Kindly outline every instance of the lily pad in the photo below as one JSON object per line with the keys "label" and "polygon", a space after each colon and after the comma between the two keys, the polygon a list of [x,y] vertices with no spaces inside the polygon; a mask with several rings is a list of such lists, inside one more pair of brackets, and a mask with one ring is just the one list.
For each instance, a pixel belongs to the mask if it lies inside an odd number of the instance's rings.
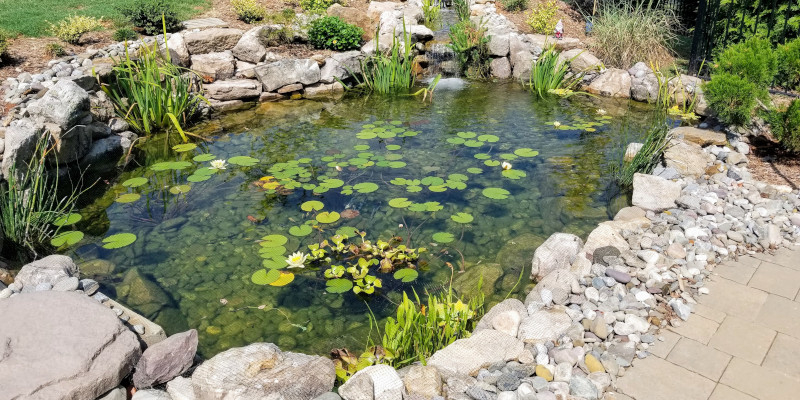
{"label": "lily pad", "polygon": [[210,179],[210,175],[202,175],[194,174],[187,177],[187,181],[190,182],[194,183],[206,181],[206,180]]}
{"label": "lily pad", "polygon": [[386,149],[392,151],[401,149],[401,145],[391,144],[386,146]]}
{"label": "lily pad", "polygon": [[439,243],[445,244],[454,241],[455,239],[453,234],[446,232],[436,232],[432,237],[433,240]]}
{"label": "lily pad", "polygon": [[304,211],[308,212],[320,210],[324,208],[324,204],[322,202],[314,200],[310,200],[305,202],[301,204],[300,208]]}
{"label": "lily pad", "polygon": [[193,143],[186,143],[182,144],[179,144],[172,147],[173,150],[177,152],[187,152],[193,150],[198,147],[197,146],[197,145]]}
{"label": "lily pad", "polygon": [[278,257],[274,256],[273,257],[265,259],[261,262],[263,267],[269,270],[275,270],[282,269],[288,265],[282,255]]}
{"label": "lily pad", "polygon": [[[295,276],[294,274],[290,272],[280,271],[278,279],[277,279],[268,285],[272,286],[279,287],[285,286],[290,283],[294,280]],[[272,271],[277,271],[276,269]]]}
{"label": "lily pad", "polygon": [[284,246],[264,247],[262,246],[259,250],[259,255],[263,258],[271,258],[281,256],[281,257],[288,251]]}
{"label": "lily pad", "polygon": [[77,243],[84,238],[84,233],[79,231],[66,231],[60,233],[52,238],[50,242],[54,247],[69,246],[73,245]]}
{"label": "lily pad", "polygon": [[316,220],[321,223],[333,223],[339,220],[341,215],[337,212],[333,211],[329,212],[323,212],[319,213],[316,217]]}
{"label": "lily pad", "polygon": [[422,191],[423,188],[420,186],[415,185],[411,185],[406,187],[406,190],[411,193],[414,193]]}
{"label": "lily pad", "polygon": [[276,281],[281,275],[280,271],[274,269],[270,270],[262,269],[253,273],[251,277],[252,282],[258,285],[267,285],[272,283]]}
{"label": "lily pad", "polygon": [[127,246],[131,244],[137,240],[137,235],[130,233],[119,233],[107,237],[103,239],[103,243],[106,243],[102,247],[106,249],[114,249],[121,248]]}
{"label": "lily pad", "polygon": [[170,193],[175,194],[182,194],[186,193],[191,190],[191,186],[190,185],[178,185],[171,187],[169,190]]}
{"label": "lily pad", "polygon": [[514,154],[521,157],[533,157],[538,156],[539,152],[529,148],[521,148],[514,151]]}
{"label": "lily pad", "polygon": [[330,293],[343,293],[347,292],[351,290],[353,286],[353,282],[348,279],[338,278],[336,279],[331,279],[326,282],[326,291]]}
{"label": "lily pad", "polygon": [[508,169],[510,170],[506,170],[502,171],[502,175],[507,178],[515,180],[520,179],[527,176],[527,175],[524,171],[513,169]]}
{"label": "lily pad", "polygon": [[472,174],[480,174],[484,171],[481,168],[473,167],[469,168],[466,171]]}
{"label": "lily pad", "polygon": [[123,182],[122,185],[126,187],[130,187],[132,188],[141,186],[148,183],[148,179],[143,177],[134,177],[136,178],[131,178]]}
{"label": "lily pad", "polygon": [[444,184],[444,179],[441,178],[436,176],[428,176],[420,180],[423,185],[430,186],[436,186]]}
{"label": "lily pad", "polygon": [[205,162],[213,160],[217,158],[212,154],[202,154],[195,156],[192,160],[196,162]]}
{"label": "lily pad", "polygon": [[457,181],[465,181],[469,179],[467,175],[456,173],[448,175],[448,179],[450,180]]}
{"label": "lily pad", "polygon": [[434,186],[429,186],[428,189],[432,192],[444,192],[447,190],[447,186],[443,185],[432,185]]}
{"label": "lily pad", "polygon": [[407,199],[409,198],[395,198],[393,199],[392,199],[388,202],[389,206],[393,207],[394,208],[404,208],[408,207],[413,203]]}
{"label": "lily pad", "polygon": [[484,143],[480,141],[476,140],[468,140],[463,144],[466,146],[475,148],[483,146]]}
{"label": "lily pad", "polygon": [[390,168],[394,168],[396,169],[403,168],[408,164],[402,161],[392,161],[388,164]]}
{"label": "lily pad", "polygon": [[289,229],[289,234],[296,236],[301,237],[309,235],[312,231],[312,227],[308,225],[302,225],[298,226],[294,226]]}
{"label": "lily pad", "polygon": [[412,203],[408,208],[409,211],[414,212],[422,212],[427,211],[427,209],[425,205],[421,203]]}
{"label": "lily pad", "polygon": [[368,150],[370,147],[369,145],[365,144],[358,144],[360,145],[355,145],[354,148],[355,150],[360,151]]}
{"label": "lily pad", "polygon": [[452,215],[451,218],[455,222],[463,224],[467,224],[473,221],[475,219],[474,218],[471,214],[463,212],[459,212],[459,213]]}
{"label": "lily pad", "polygon": [[376,191],[380,187],[376,184],[372,182],[363,182],[353,186],[353,189],[359,193],[370,193]]}
{"label": "lily pad", "polygon": [[338,188],[344,185],[344,181],[337,179],[333,178],[335,179],[326,179],[320,182],[320,186],[325,187],[330,189],[337,188]]}
{"label": "lily pad", "polygon": [[120,196],[115,199],[116,202],[121,203],[130,203],[138,200],[142,196],[137,193],[128,193]]}
{"label": "lily pad", "polygon": [[419,275],[418,271],[414,269],[408,268],[404,268],[396,271],[393,275],[394,278],[403,282],[411,282],[417,279]]}
{"label": "lily pad", "polygon": [[495,135],[488,134],[484,134],[477,137],[477,139],[484,142],[493,143],[499,141],[499,137]]}
{"label": "lily pad", "polygon": [[53,225],[59,226],[72,225],[78,222],[82,219],[82,215],[75,213],[68,213],[70,214],[63,215],[56,219],[53,223]]}
{"label": "lily pad", "polygon": [[492,199],[496,199],[500,200],[508,198],[510,192],[504,189],[500,188],[489,187],[484,189],[481,193],[486,197]]}
{"label": "lily pad", "polygon": [[277,247],[282,246],[287,243],[288,239],[286,236],[278,234],[271,234],[273,235],[268,235],[261,238],[260,246],[265,247]]}
{"label": "lily pad", "polygon": [[467,139],[475,138],[477,135],[476,133],[472,132],[459,132],[458,131],[457,136],[462,138]]}
{"label": "lily pad", "polygon": [[247,166],[252,166],[256,165],[259,161],[259,159],[247,156],[236,156],[228,159],[228,163],[235,165],[249,167]]}
{"label": "lily pad", "polygon": [[463,144],[465,141],[465,139],[458,137],[452,137],[445,140],[449,143],[454,144]]}
{"label": "lily pad", "polygon": [[179,170],[188,168],[193,165],[187,161],[173,161],[169,162],[162,162],[156,163],[150,166],[150,169],[154,171]]}
{"label": "lily pad", "polygon": [[336,232],[337,235],[347,236],[348,237],[353,237],[358,235],[359,231],[357,228],[350,226],[344,226],[339,228]]}
{"label": "lily pad", "polygon": [[481,160],[486,160],[491,158],[492,157],[488,154],[484,153],[478,153],[474,155],[474,158]]}
{"label": "lily pad", "polygon": [[486,166],[493,167],[497,166],[501,164],[501,162],[497,160],[485,160],[484,163]]}
{"label": "lily pad", "polygon": [[500,154],[500,158],[505,160],[512,161],[518,159],[518,156],[514,154],[508,153],[502,153],[504,154]]}

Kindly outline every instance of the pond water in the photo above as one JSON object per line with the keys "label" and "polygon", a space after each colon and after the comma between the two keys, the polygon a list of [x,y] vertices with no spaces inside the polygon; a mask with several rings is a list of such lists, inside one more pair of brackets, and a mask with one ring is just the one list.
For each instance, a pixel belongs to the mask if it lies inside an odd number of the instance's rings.
{"label": "pond water", "polygon": [[[85,274],[100,280],[106,293],[165,327],[169,334],[194,327],[200,332],[200,354],[208,357],[232,347],[259,341],[274,342],[285,350],[324,354],[337,347],[361,350],[370,329],[370,310],[379,321],[392,313],[402,292],[446,290],[454,272],[453,287],[465,297],[475,293],[481,275],[488,303],[500,301],[512,290],[522,297],[533,252],[550,234],[563,230],[583,237],[628,201],[611,183],[609,167],[618,161],[623,144],[642,136],[648,124],[649,107],[631,102],[581,98],[537,100],[516,85],[443,81],[431,104],[414,97],[381,98],[351,95],[336,101],[291,101],[261,104],[252,109],[225,116],[194,130],[210,139],[194,148],[171,149],[164,139],[150,139],[134,167],[110,181],[99,183],[92,200],[79,211],[85,217],[78,225],[87,238],[71,251]],[[341,231],[345,226],[364,231],[368,240],[398,238],[411,247],[428,249],[415,264],[419,276],[407,284],[373,267],[370,273],[384,282],[373,294],[328,293],[324,267],[287,270],[283,259]],[[116,249],[103,248],[102,239],[117,233],[133,233],[137,240],[126,246],[124,234]],[[264,286],[270,269],[293,273]],[[210,171],[211,160],[228,160],[225,170]],[[502,162],[512,165],[504,172]]]}

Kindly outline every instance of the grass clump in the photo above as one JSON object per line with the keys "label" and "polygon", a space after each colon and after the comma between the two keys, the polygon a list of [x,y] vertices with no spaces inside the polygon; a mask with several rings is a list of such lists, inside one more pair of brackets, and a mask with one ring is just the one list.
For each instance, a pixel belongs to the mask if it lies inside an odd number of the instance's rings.
{"label": "grass clump", "polygon": [[144,34],[149,35],[158,35],[166,26],[166,31],[171,32],[180,30],[181,26],[177,10],[173,2],[166,0],[137,0],[129,4],[119,7],[118,11],[134,26],[141,29]]}
{"label": "grass clump", "polygon": [[642,147],[630,161],[623,160],[621,164],[612,168],[612,173],[616,181],[621,187],[626,188],[632,187],[635,173],[648,174],[652,173],[655,168],[659,163],[669,143],[670,137],[670,127],[667,122],[666,115],[663,115],[648,131]]}
{"label": "grass clump", "polygon": [[333,16],[326,16],[313,21],[308,33],[309,41],[315,48],[322,49],[328,49],[338,51],[345,51],[359,48],[361,43],[361,39],[364,32],[360,27],[347,23],[339,17]]}
{"label": "grass clump", "polygon": [[478,25],[467,19],[450,26],[450,35],[451,42],[448,46],[454,51],[462,73],[469,77],[476,78],[484,78],[489,75],[490,65],[490,59],[488,47],[489,40],[486,36],[486,28]]}
{"label": "grass clump", "polygon": [[557,22],[557,16],[558,6],[555,0],[550,0],[545,3],[535,6],[530,12],[527,17],[526,23],[530,26],[534,33],[547,35],[553,33]]}
{"label": "grass clump", "polygon": [[528,0],[501,0],[501,4],[505,10],[512,12],[519,11],[525,11],[528,7]]}
{"label": "grass clump", "polygon": [[788,89],[795,90],[800,90],[800,37],[778,46],[778,72],[777,79],[779,83]]}
{"label": "grass clump", "polygon": [[138,39],[138,35],[135,30],[129,27],[121,27],[114,32],[112,37],[114,41],[120,42],[125,41],[132,41]]}
{"label": "grass clump", "polygon": [[300,6],[303,10],[310,11],[324,11],[328,9],[332,5],[338,2],[338,0],[300,0]]}
{"label": "grass clump", "polygon": [[55,24],[50,23],[50,30],[53,35],[66,42],[72,44],[78,44],[82,36],[86,33],[103,28],[102,20],[94,17],[78,15],[72,15],[63,20],[62,20]]}
{"label": "grass clump", "polygon": [[0,63],[2,63],[3,57],[7,55],[8,48],[10,47],[10,41],[12,37],[9,33],[1,29],[0,30]]}
{"label": "grass clump", "polygon": [[563,95],[571,94],[572,90],[578,85],[584,76],[583,72],[577,74],[569,75],[569,65],[576,56],[565,62],[560,62],[559,57],[559,53],[552,45],[547,47],[537,60],[532,65],[529,81],[528,80],[527,88],[541,98],[552,93],[565,94]]}
{"label": "grass clump", "polygon": [[422,9],[424,17],[424,23],[429,26],[437,24],[441,19],[441,6],[439,0],[422,0]]}
{"label": "grass clump", "polygon": [[356,77],[357,84],[364,90],[381,94],[398,94],[405,93],[415,85],[416,77],[414,70],[413,57],[410,38],[403,23],[403,35],[404,39],[402,43],[394,36],[391,48],[386,52],[381,52],[379,42],[376,34],[376,52],[361,61],[361,78]]}
{"label": "grass clump", "polygon": [[49,57],[53,58],[62,57],[68,54],[67,53],[61,44],[57,43],[48,43],[45,48],[45,54]]}
{"label": "grass clump", "polygon": [[231,0],[230,4],[239,19],[249,24],[263,20],[267,13],[267,9],[255,0]]}
{"label": "grass clump", "polygon": [[679,26],[679,21],[671,9],[644,2],[621,2],[610,1],[602,3],[597,14],[593,20],[592,35],[594,39],[592,49],[597,57],[603,60],[606,64],[623,69],[627,69],[637,62],[654,63],[665,65],[670,65],[673,59],[672,43],[677,39],[676,30]]}

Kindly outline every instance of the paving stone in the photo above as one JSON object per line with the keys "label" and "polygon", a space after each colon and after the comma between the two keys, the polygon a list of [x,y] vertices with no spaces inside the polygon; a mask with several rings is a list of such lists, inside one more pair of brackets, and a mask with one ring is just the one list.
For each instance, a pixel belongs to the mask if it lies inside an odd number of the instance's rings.
{"label": "paving stone", "polygon": [[711,396],[708,400],[757,400],[753,397],[732,388],[726,385],[718,384]]}
{"label": "paving stone", "polygon": [[698,315],[693,315],[679,327],[675,328],[671,328],[672,331],[684,337],[695,340],[703,344],[707,344],[719,327],[719,323]]}
{"label": "paving stone", "polygon": [[729,354],[739,357],[756,364],[761,364],[775,337],[776,332],[759,324],[749,322],[735,317],[729,316],[720,326],[716,333],[709,342],[709,346]]}
{"label": "paving stone", "polygon": [[661,337],[665,338],[663,342],[657,339],[653,346],[647,349],[649,352],[654,355],[661,358],[666,358],[671,351],[678,342],[680,340],[681,336],[676,333],[666,330],[661,330],[658,334],[654,335],[658,338]]}
{"label": "paving stone", "polygon": [[800,289],[800,271],[781,266],[767,262],[762,262],[750,281],[748,286],[763,290],[770,293],[779,295],[790,299],[794,299]]}
{"label": "paving stone", "polygon": [[720,323],[724,320],[727,315],[723,312],[716,310],[704,305],[700,304],[696,304],[693,310],[695,314],[711,320],[715,322]]}
{"label": "paving stone", "polygon": [[795,249],[781,248],[773,254],[765,253],[757,253],[754,257],[771,262],[772,263],[797,270],[800,270],[800,249]]}
{"label": "paving stone", "polygon": [[714,390],[716,383],[693,372],[657,357],[649,357],[636,361],[633,367],[627,370],[624,376],[617,380],[617,387],[623,393],[636,399],[649,400],[706,400]]}
{"label": "paving stone", "polygon": [[764,304],[767,300],[768,294],[760,290],[753,288],[722,278],[718,278],[713,281],[708,282],[706,286],[712,294],[705,296],[698,297],[697,302],[711,308],[729,315],[733,315],[753,322]]}
{"label": "paving stone", "polygon": [[800,303],[786,299],[782,297],[770,294],[755,321],[767,327],[795,337],[800,336]]}
{"label": "paving stone", "polygon": [[682,338],[669,354],[667,360],[677,365],[700,374],[715,381],[719,380],[731,358],[729,355],[690,339]]}
{"label": "paving stone", "polygon": [[729,260],[715,267],[714,272],[725,278],[741,284],[747,284],[750,280],[756,271],[758,266],[761,262],[761,260],[750,257],[742,257],[737,261]]}
{"label": "paving stone", "polygon": [[739,358],[734,357],[729,364],[720,381],[723,384],[757,398],[765,400],[787,400],[796,399],[799,392],[800,394],[800,381],[770,369],[753,364]]}
{"label": "paving stone", "polygon": [[781,333],[778,333],[762,364],[765,367],[785,373],[791,376],[800,377],[800,363],[797,361],[800,360],[800,339],[795,338]]}

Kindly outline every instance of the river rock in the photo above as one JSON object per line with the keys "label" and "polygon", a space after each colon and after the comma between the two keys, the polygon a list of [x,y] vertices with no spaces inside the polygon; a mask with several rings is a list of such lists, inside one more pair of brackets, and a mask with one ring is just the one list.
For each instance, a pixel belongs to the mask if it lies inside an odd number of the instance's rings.
{"label": "river rock", "polygon": [[283,352],[273,343],[255,343],[244,347],[233,348],[217,355],[201,364],[192,375],[192,384],[196,398],[200,400],[221,400],[225,399],[258,400],[267,398],[278,400],[310,399],[332,390],[335,379],[335,369],[332,361],[328,358],[289,352]]}
{"label": "river rock", "polygon": [[316,61],[309,59],[286,59],[256,67],[255,72],[265,91],[272,92],[284,86],[296,83],[300,83],[304,85],[309,85],[318,82],[321,77],[319,65]]}
{"label": "river rock", "polygon": [[675,140],[671,140],[669,145],[664,153],[665,162],[667,167],[675,168],[681,175],[696,178],[702,176],[705,172],[707,164],[712,156],[704,152],[699,145]]}
{"label": "river rock", "polygon": [[136,335],[124,326],[113,311],[94,300],[80,293],[47,291],[24,294],[0,301],[0,315],[4,316],[0,328],[0,372],[0,392],[4,398],[79,399],[94,399],[118,386],[124,377],[129,374],[141,353]]}
{"label": "river rock", "polygon": [[148,347],[143,354],[136,366],[133,378],[134,385],[138,388],[145,388],[166,382],[183,373],[191,366],[198,344],[197,331],[193,329],[182,333],[175,334],[160,342]]}
{"label": "river rock", "polygon": [[633,183],[633,191],[632,204],[643,209],[653,211],[661,211],[667,209],[676,207],[676,201],[681,193],[681,186],[679,183],[667,180],[658,176],[635,173]]}
{"label": "river rock", "polygon": [[21,268],[14,281],[22,286],[24,291],[31,291],[38,285],[42,283],[47,283],[53,286],[63,279],[78,277],[79,272],[78,268],[70,257],[61,255],[51,255],[27,264]]}
{"label": "river rock", "polygon": [[339,395],[345,400],[402,400],[404,385],[400,377],[392,367],[387,365],[373,365],[360,370],[339,388]]}
{"label": "river rock", "polygon": [[435,353],[428,361],[428,365],[436,367],[444,377],[450,377],[454,375],[467,375],[474,376],[482,368],[498,362],[506,362],[518,358],[524,349],[524,343],[516,338],[495,330],[480,330],[468,338],[458,340]]}
{"label": "river rock", "polygon": [[429,400],[441,394],[442,384],[442,380],[441,376],[436,368],[431,366],[423,366],[415,365],[410,367],[403,379],[404,385],[407,393],[412,396],[417,396]]}
{"label": "river rock", "polygon": [[567,269],[571,266],[582,247],[583,243],[581,239],[575,235],[564,233],[554,233],[540,246],[535,251],[532,261],[531,279],[539,281],[552,271],[563,269]]}
{"label": "river rock", "polygon": [[580,285],[575,275],[568,270],[555,270],[543,278],[526,297],[525,304],[529,314],[537,310],[543,306],[547,306],[551,303],[559,305],[563,305],[567,304],[570,294],[579,290]]}
{"label": "river rock", "polygon": [[555,341],[568,331],[573,322],[569,316],[562,308],[555,307],[551,309],[544,309],[536,311],[523,320],[519,328],[518,338],[526,343],[543,343],[549,341]]}
{"label": "river rock", "polygon": [[195,55],[219,52],[233,49],[237,44],[245,32],[239,29],[219,28],[213,28],[194,32],[189,32],[184,35],[185,44],[190,54]]}
{"label": "river rock", "polygon": [[203,85],[209,97],[221,101],[250,99],[258,97],[261,93],[261,86],[258,81],[247,79],[240,79],[238,80],[225,80]]}
{"label": "river rock", "polygon": [[476,326],[475,331],[486,329],[494,329],[505,333],[511,336],[516,337],[519,325],[523,317],[527,317],[527,311],[525,306],[520,300],[511,298],[504,300],[491,308],[481,319]]}
{"label": "river rock", "polygon": [[569,382],[569,389],[570,395],[589,400],[595,400],[599,399],[600,395],[599,391],[592,381],[586,378],[578,376],[573,376]]}
{"label": "river rock", "polygon": [[222,80],[230,78],[234,75],[235,69],[235,60],[233,56],[230,52],[215,52],[213,53],[207,53],[192,55],[191,60],[192,69],[203,77],[207,81],[211,81]]}

